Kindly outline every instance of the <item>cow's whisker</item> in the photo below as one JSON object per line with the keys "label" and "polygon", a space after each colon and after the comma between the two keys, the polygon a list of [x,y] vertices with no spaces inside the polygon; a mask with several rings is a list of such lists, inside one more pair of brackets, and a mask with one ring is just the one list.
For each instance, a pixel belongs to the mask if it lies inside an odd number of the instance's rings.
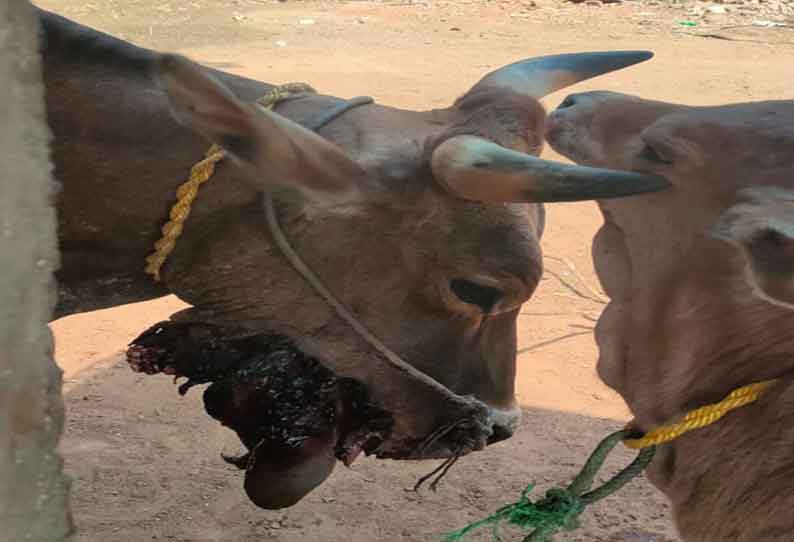
{"label": "cow's whisker", "polygon": [[437,486],[441,481],[448,473],[452,466],[460,459],[460,454],[456,453],[453,457],[447,460],[442,466],[443,468],[436,478],[431,482],[429,487],[434,493],[437,489]]}
{"label": "cow's whisker", "polygon": [[436,491],[439,482],[444,478],[451,468],[458,460],[460,456],[459,452],[456,452],[454,456],[448,458],[431,472],[428,474],[421,477],[414,486],[413,491],[417,492],[424,484],[426,482],[432,478],[434,478],[429,486],[432,491]]}
{"label": "cow's whisker", "polygon": [[428,449],[439,440],[448,434],[462,423],[460,420],[455,422],[441,427],[429,435],[418,447],[416,453],[417,456],[421,457],[427,449]]}

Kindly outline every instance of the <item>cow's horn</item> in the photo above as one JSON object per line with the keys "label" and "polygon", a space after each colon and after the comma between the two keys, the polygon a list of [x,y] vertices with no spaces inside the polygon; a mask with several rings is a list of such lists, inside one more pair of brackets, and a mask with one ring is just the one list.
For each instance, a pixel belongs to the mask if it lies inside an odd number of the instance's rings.
{"label": "cow's horn", "polygon": [[553,55],[527,59],[508,65],[486,75],[476,86],[492,86],[507,87],[521,94],[525,94],[537,99],[578,82],[645,61],[653,57],[653,53],[649,51],[606,51]]}
{"label": "cow's horn", "polygon": [[670,187],[670,183],[663,177],[633,172],[586,167],[556,162],[510,150],[479,137],[462,135],[447,139],[433,151],[431,165],[434,178],[454,195],[469,200],[493,202],[524,202],[531,203],[593,200],[622,197],[638,194],[660,191]]}

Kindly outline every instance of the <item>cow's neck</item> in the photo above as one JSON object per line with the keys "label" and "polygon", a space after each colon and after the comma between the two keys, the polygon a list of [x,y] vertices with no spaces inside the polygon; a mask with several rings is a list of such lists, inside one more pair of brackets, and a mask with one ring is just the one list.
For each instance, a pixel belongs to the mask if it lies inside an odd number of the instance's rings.
{"label": "cow's neck", "polygon": [[[203,157],[209,144],[174,121],[166,99],[149,75],[153,53],[50,14],[42,13],[45,44],[43,52],[48,121],[53,133],[52,154],[56,177],[62,185],[57,204],[62,267],[58,270],[59,298],[54,317],[152,299],[169,293],[165,286],[144,273],[145,258],[152,250],[175,197],[175,188],[185,180],[192,165]],[[223,209],[231,209],[257,197],[251,185],[234,178],[240,172],[231,164],[224,163],[197,201],[184,235],[191,235],[190,221]],[[271,87],[266,84],[217,72],[227,85],[248,101],[260,96]]]}
{"label": "cow's neck", "polygon": [[[657,290],[670,304],[653,301],[646,306],[654,308],[655,327],[635,336],[626,373],[624,393],[640,428],[647,431],[659,426],[680,421],[685,412],[721,401],[733,391],[753,383],[776,379],[777,383],[756,402],[733,411],[712,425],[686,434],[669,444],[662,445],[647,473],[650,480],[670,498],[686,542],[765,542],[789,540],[794,529],[794,517],[785,511],[782,518],[771,519],[767,514],[792,508],[794,499],[794,417],[794,337],[790,331],[794,322],[794,311],[762,301],[744,280],[741,258],[721,260],[719,281],[703,267],[689,268],[691,275]],[[781,520],[789,527],[782,538],[772,534],[760,536],[758,529],[765,524],[778,526]],[[704,256],[703,261],[717,261]]]}
{"label": "cow's neck", "polygon": [[734,411],[712,426],[692,432],[660,450],[648,475],[671,499],[677,524],[685,542],[789,542],[794,531],[794,516],[790,512],[794,506],[794,389],[794,378],[783,378],[757,402]]}

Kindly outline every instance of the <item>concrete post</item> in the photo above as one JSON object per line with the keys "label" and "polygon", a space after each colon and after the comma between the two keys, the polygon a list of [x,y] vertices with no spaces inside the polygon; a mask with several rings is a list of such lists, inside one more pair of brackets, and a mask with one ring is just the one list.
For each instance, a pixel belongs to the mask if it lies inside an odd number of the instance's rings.
{"label": "concrete post", "polygon": [[60,369],[54,364],[52,335],[47,325],[54,306],[55,287],[53,274],[58,262],[55,212],[52,201],[58,187],[50,175],[49,144],[50,133],[46,124],[40,57],[38,53],[38,24],[28,0],[0,0],[0,542],[52,542],[66,540],[72,529],[67,497],[68,483],[63,473],[63,462],[56,449],[63,427],[63,407]]}

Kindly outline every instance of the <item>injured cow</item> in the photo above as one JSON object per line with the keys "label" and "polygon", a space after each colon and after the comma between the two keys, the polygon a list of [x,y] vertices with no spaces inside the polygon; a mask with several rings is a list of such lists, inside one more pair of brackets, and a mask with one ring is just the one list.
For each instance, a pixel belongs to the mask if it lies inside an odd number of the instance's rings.
{"label": "injured cow", "polygon": [[[543,270],[539,240],[545,223],[541,202],[582,200],[647,192],[667,185],[661,178],[559,164],[539,159],[545,114],[537,98],[573,83],[646,60],[649,52],[615,52],[563,55],[525,60],[488,74],[449,108],[417,112],[309,93],[294,95],[270,112],[251,104],[274,87],[268,84],[200,67],[182,57],[147,51],[42,10],[44,76],[56,174],[64,188],[57,201],[62,262],[59,274],[58,316],[175,294],[192,306],[142,335],[129,350],[133,367],[146,372],[160,371],[214,385],[204,396],[209,413],[237,431],[250,453],[236,462],[247,469],[246,490],[259,505],[273,507],[291,505],[327,477],[337,458],[350,462],[358,452],[396,459],[454,458],[511,436],[521,415],[514,398],[516,322],[520,306],[533,294]],[[155,282],[143,269],[180,185],[193,165],[206,155],[209,140],[222,146],[229,155],[198,194],[182,234]],[[333,119],[316,132],[303,127],[331,111]],[[292,407],[304,407],[305,419]]]}
{"label": "injured cow", "polygon": [[723,399],[729,392],[755,382],[778,379],[757,402],[734,411],[721,420],[660,447],[648,472],[651,480],[672,500],[677,526],[686,542],[784,542],[794,537],[794,382],[794,313],[787,307],[767,302],[768,297],[790,303],[792,209],[790,191],[794,186],[794,101],[778,101],[710,107],[686,107],[607,92],[572,94],[548,117],[546,134],[552,148],[580,163],[662,175],[672,183],[670,191],[618,201],[600,201],[605,223],[594,239],[593,256],[598,275],[611,301],[598,322],[596,336],[600,351],[599,376],[625,398],[642,432],[678,420],[684,412]]}

